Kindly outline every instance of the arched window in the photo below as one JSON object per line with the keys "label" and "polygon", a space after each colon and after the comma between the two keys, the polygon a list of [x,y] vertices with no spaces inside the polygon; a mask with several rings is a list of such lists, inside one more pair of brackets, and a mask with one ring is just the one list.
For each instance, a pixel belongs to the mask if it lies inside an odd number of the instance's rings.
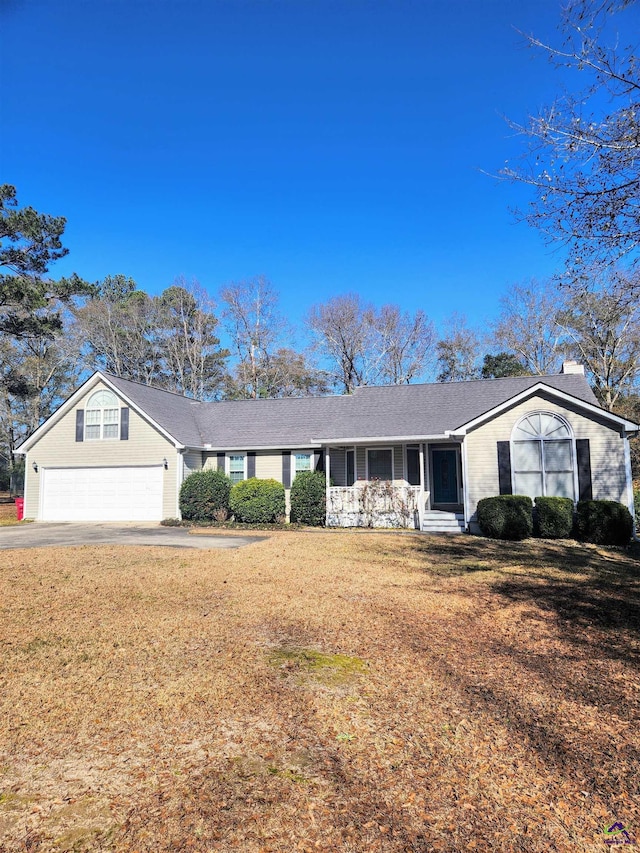
{"label": "arched window", "polygon": [[85,410],[85,440],[114,439],[119,439],[120,410],[117,397],[111,392],[106,390],[96,392],[90,397]]}
{"label": "arched window", "polygon": [[575,466],[575,455],[573,438],[569,425],[559,415],[543,412],[534,412],[523,417],[515,426],[512,435],[512,463],[514,480],[513,485],[513,493],[528,495],[533,498],[540,496],[554,496],[575,498],[574,474]]}

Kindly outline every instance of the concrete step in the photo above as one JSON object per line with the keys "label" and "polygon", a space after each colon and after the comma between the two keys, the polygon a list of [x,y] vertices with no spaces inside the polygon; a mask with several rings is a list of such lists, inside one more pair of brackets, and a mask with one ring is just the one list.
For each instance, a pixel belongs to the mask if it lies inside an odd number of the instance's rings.
{"label": "concrete step", "polygon": [[423,532],[434,533],[465,533],[465,528],[464,515],[459,513],[431,510],[424,513],[422,528]]}

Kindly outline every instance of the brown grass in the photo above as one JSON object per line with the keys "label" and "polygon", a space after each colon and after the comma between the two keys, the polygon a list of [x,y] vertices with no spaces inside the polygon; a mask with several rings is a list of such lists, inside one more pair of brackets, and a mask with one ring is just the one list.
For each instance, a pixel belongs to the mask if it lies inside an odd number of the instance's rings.
{"label": "brown grass", "polygon": [[15,504],[13,501],[9,502],[2,501],[0,504],[0,526],[11,526],[15,524],[18,524]]}
{"label": "brown grass", "polygon": [[440,538],[380,533],[282,533],[238,551],[200,551],[106,546],[0,552],[0,851],[248,851],[605,851],[603,827],[620,819],[640,841],[639,666],[640,564],[620,552],[549,542],[504,544],[466,537]]}

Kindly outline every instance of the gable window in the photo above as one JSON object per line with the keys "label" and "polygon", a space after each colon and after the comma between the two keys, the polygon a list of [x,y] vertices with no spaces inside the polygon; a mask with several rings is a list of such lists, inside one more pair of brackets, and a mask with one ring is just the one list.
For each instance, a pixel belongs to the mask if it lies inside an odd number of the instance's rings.
{"label": "gable window", "polygon": [[368,480],[374,480],[391,481],[393,478],[393,467],[392,450],[389,448],[369,448],[367,452]]}
{"label": "gable window", "polygon": [[309,452],[296,452],[293,455],[294,463],[293,477],[302,472],[312,470],[312,454]]}
{"label": "gable window", "polygon": [[228,468],[228,475],[232,483],[236,483],[246,479],[246,454],[231,454],[227,456]]}
{"label": "gable window", "polygon": [[550,496],[575,498],[574,475],[574,451],[572,435],[568,424],[558,415],[542,412],[538,412],[527,415],[518,422],[512,434],[513,493],[527,495],[533,498],[540,496]]}
{"label": "gable window", "polygon": [[84,436],[85,440],[118,439],[120,431],[120,410],[118,400],[112,392],[106,390],[102,390],[95,393],[89,398],[85,411],[85,425]]}

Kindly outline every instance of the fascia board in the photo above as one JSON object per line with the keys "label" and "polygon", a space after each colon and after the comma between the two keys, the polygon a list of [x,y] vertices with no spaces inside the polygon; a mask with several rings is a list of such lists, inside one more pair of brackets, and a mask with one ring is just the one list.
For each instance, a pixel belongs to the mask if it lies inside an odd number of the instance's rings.
{"label": "fascia board", "polygon": [[570,403],[585,411],[611,421],[627,432],[633,434],[640,430],[640,426],[602,408],[541,382],[539,382],[468,422],[451,431],[450,434],[464,435],[470,430],[481,424],[485,421],[505,411],[541,391],[546,392],[559,400]]}
{"label": "fascia board", "polygon": [[404,435],[366,436],[314,439],[315,443],[325,446],[338,445],[358,445],[386,443],[432,441],[452,438],[447,432],[443,434],[429,435],[414,435],[416,434]]}
{"label": "fascia board", "polygon": [[118,397],[122,399],[143,418],[162,434],[179,450],[185,448],[171,434],[156,422],[142,409],[104,375],[100,371],[96,371],[93,375],[86,380],[36,431],[24,441],[16,451],[23,455],[40,439],[42,435],[54,426],[64,415],[68,413],[85,394],[96,384],[101,381],[111,389]]}
{"label": "fascia board", "polygon": [[46,432],[59,421],[96,382],[104,378],[100,371],[96,371],[48,418],[29,436],[24,440],[20,446],[15,452],[25,455],[34,443],[36,443],[41,437]]}
{"label": "fascia board", "polygon": [[219,446],[215,445],[206,445],[200,448],[189,448],[211,453],[218,452],[229,452],[236,451],[240,452],[251,451],[263,451],[294,450],[298,450],[306,448],[320,448],[322,445],[314,439],[295,443],[284,443],[280,442],[268,445],[249,445],[241,443],[237,443],[232,445]]}
{"label": "fascia board", "polygon": [[172,435],[152,418],[138,405],[132,400],[104,375],[100,374],[102,379],[112,390],[116,395],[126,400],[130,407],[134,409],[141,417],[149,423],[162,434],[179,450],[184,450],[186,446],[181,443]]}

